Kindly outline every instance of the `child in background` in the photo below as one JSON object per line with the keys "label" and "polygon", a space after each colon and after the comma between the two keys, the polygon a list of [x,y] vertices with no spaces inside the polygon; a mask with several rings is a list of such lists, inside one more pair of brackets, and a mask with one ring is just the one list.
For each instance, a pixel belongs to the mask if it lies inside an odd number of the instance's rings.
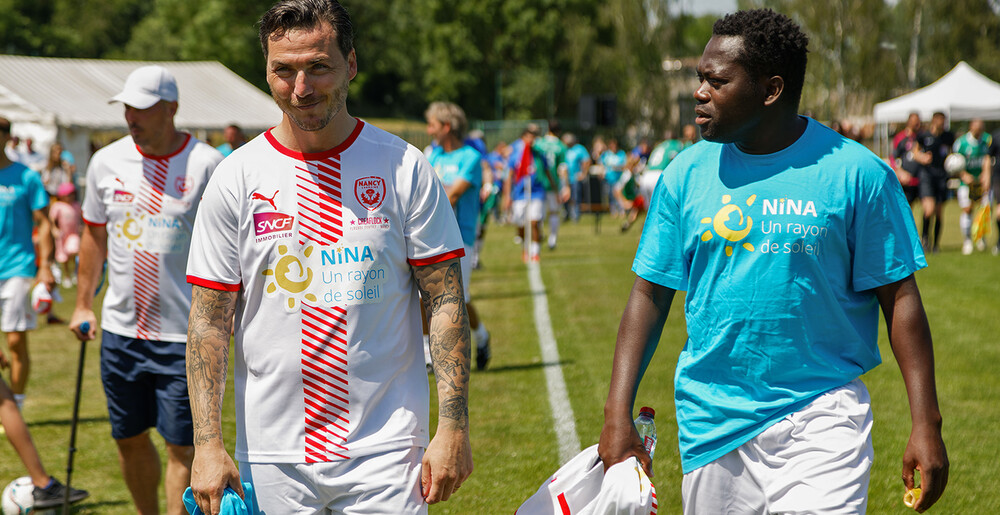
{"label": "child in background", "polygon": [[82,226],[82,212],[77,198],[75,186],[68,181],[59,185],[56,194],[56,201],[51,204],[49,215],[52,222],[56,262],[63,268],[62,279],[62,287],[67,289],[76,284],[76,259],[80,246],[80,237]]}

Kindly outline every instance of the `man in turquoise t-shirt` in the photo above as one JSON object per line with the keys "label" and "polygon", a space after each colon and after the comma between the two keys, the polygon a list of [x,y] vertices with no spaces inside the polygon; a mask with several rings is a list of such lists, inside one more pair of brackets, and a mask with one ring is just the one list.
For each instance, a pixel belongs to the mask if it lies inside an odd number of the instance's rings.
{"label": "man in turquoise t-shirt", "polygon": [[426,111],[427,131],[437,145],[430,153],[428,159],[437,174],[454,209],[465,248],[465,254],[460,261],[465,289],[465,299],[470,321],[470,327],[476,335],[477,343],[476,361],[477,369],[484,370],[491,356],[490,335],[471,301],[470,292],[472,261],[479,219],[480,195],[483,179],[482,154],[474,148],[463,143],[467,126],[467,120],[464,112],[458,105],[447,102],[432,102]]}
{"label": "man in turquoise t-shirt", "polygon": [[926,264],[911,213],[893,171],[870,151],[797,113],[806,67],[807,38],[789,18],[767,9],[735,12],[717,21],[697,68],[696,121],[705,140],[680,153],[665,171],[656,190],[633,266],[637,276],[619,330],[599,452],[606,467],[635,455],[649,473],[652,465],[632,422],[636,390],[653,355],[676,290],[685,291],[687,342],[679,357],[675,377],[675,403],[683,473],[682,492],[685,513],[865,513],[873,454],[871,402],[860,376],[880,363],[877,341],[879,306],[885,318],[893,351],[902,372],[911,407],[912,427],[903,462],[903,486],[915,488],[914,470],[921,470],[917,510],[926,510],[944,493],[948,467],[935,388],[931,333],[913,274]]}
{"label": "man in turquoise t-shirt", "polygon": [[[29,300],[30,292],[35,282],[44,283],[51,290],[56,284],[50,267],[54,247],[47,210],[49,199],[39,173],[9,159],[6,154],[0,153],[0,330],[6,333],[10,359],[11,378],[10,387],[19,406],[23,404],[26,386],[30,371],[30,362],[28,351],[27,331],[36,328],[36,317]],[[4,147],[11,138],[9,121],[0,117],[0,148]],[[36,255],[31,232],[38,226],[38,257],[36,266]]]}
{"label": "man in turquoise t-shirt", "polygon": [[[983,198],[984,194],[988,194],[991,182],[989,149],[992,143],[992,136],[984,131],[985,127],[982,119],[974,119],[970,121],[968,132],[956,140],[953,146],[953,152],[963,155],[965,159],[965,168],[957,174],[961,182],[956,192],[957,201],[962,211],[960,217],[960,229],[964,237],[962,253],[968,255],[972,253],[974,247],[972,235],[972,211],[974,202]],[[980,251],[985,250],[985,240],[978,241]],[[985,160],[987,173],[983,174]]]}
{"label": "man in turquoise t-shirt", "polygon": [[562,137],[563,142],[567,147],[566,155],[567,177],[570,188],[569,213],[569,218],[576,222],[579,218],[579,206],[581,194],[581,184],[586,180],[591,163],[590,152],[580,143],[575,135],[567,132]]}

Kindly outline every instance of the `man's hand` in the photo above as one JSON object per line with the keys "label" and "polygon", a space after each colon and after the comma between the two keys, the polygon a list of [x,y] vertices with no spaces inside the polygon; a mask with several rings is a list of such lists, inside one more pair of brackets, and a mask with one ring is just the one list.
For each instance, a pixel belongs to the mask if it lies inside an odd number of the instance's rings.
{"label": "man's hand", "polygon": [[[903,455],[903,468],[902,477],[907,491],[917,486],[921,487],[921,494],[914,506],[915,510],[922,513],[928,509],[940,498],[944,491],[948,480],[949,462],[939,427],[932,427],[922,428],[914,427]],[[920,484],[915,485],[914,470],[920,471]]]}
{"label": "man's hand", "polygon": [[243,498],[244,494],[238,470],[232,459],[221,445],[204,445],[196,447],[191,472],[191,487],[196,503],[203,513],[207,515],[218,515],[221,510],[221,500],[226,487],[230,487]]}
{"label": "man's hand", "polygon": [[603,462],[605,471],[612,466],[633,456],[638,459],[647,476],[654,478],[651,459],[631,420],[627,417],[606,417],[599,441],[598,453]]}
{"label": "man's hand", "polygon": [[[96,330],[97,324],[95,315],[93,310],[77,306],[73,312],[68,327],[80,341],[86,341],[93,340],[96,336]],[[87,333],[81,332],[80,327],[84,322],[89,322],[90,328]]]}
{"label": "man's hand", "polygon": [[473,463],[468,431],[443,428],[439,426],[438,430],[428,447],[422,460],[421,486],[425,501],[430,504],[448,500],[452,494],[456,492],[473,471]]}

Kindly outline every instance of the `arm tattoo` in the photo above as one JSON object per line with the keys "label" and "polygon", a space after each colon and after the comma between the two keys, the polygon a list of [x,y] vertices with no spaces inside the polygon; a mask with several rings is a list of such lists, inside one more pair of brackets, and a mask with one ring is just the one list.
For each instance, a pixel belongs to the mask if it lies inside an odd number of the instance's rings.
{"label": "arm tattoo", "polygon": [[236,305],[236,293],[215,290],[193,285],[192,296],[192,305],[189,321],[186,362],[195,439],[195,445],[221,439],[221,406],[225,390],[229,359],[229,346]]}
{"label": "arm tattoo", "polygon": [[431,355],[439,397],[439,418],[449,420],[460,429],[468,429],[468,386],[470,375],[471,349],[471,338],[460,267],[458,259],[453,259],[437,264],[415,267],[414,273],[429,320],[429,336]]}

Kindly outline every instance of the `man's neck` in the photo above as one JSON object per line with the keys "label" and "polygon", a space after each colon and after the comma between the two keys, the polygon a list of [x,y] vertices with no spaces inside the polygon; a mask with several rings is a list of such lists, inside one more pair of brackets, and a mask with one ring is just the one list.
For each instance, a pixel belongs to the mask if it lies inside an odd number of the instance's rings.
{"label": "man's neck", "polygon": [[160,142],[156,142],[149,145],[138,145],[139,149],[144,155],[151,156],[166,156],[174,153],[181,148],[186,139],[186,133],[181,132],[174,129],[169,137]]}
{"label": "man's neck", "polygon": [[763,120],[754,132],[754,138],[743,141],[737,141],[736,145],[744,153],[761,155],[774,153],[789,147],[799,139],[805,131],[808,124],[807,119],[800,116],[792,110],[789,114],[785,114],[774,117],[770,120]]}
{"label": "man's neck", "polygon": [[283,116],[282,122],[270,132],[274,136],[280,144],[293,151],[305,153],[319,153],[336,148],[347,140],[360,122],[355,118],[349,115],[344,109],[322,129],[315,131],[306,131],[301,129],[290,120],[287,115]]}
{"label": "man's neck", "polygon": [[451,152],[460,148],[464,145],[462,141],[452,134],[450,134],[440,143],[442,148],[446,152]]}

